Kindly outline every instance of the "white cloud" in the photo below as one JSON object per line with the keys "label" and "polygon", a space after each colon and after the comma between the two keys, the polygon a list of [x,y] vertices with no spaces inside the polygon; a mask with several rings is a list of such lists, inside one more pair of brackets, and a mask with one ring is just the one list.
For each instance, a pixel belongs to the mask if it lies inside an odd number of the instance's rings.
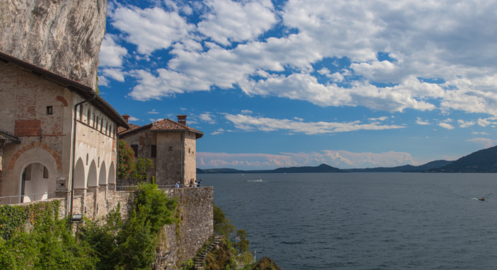
{"label": "white cloud", "polygon": [[188,37],[190,31],[194,30],[195,26],[187,23],[185,19],[180,16],[177,11],[167,12],[158,7],[143,9],[135,7],[126,7],[120,6],[110,13],[111,22],[112,26],[125,33],[125,40],[138,46],[138,53],[150,55],[154,50],[169,48],[172,44]]}
{"label": "white cloud", "polygon": [[485,135],[490,135],[488,133],[484,132],[472,132],[472,134],[478,135],[476,134]]}
{"label": "white cloud", "polygon": [[474,142],[478,144],[483,146],[483,147],[487,148],[491,147],[495,145],[496,140],[492,140],[487,138],[472,138],[474,139],[469,139],[466,141]]}
{"label": "white cloud", "polygon": [[431,125],[428,121],[424,121],[419,117],[417,117],[416,124],[421,125]]}
{"label": "white cloud", "polygon": [[147,112],[150,114],[158,114],[160,113],[155,110],[157,109],[152,109],[152,111]]}
{"label": "white cloud", "polygon": [[375,130],[398,129],[405,128],[404,126],[390,125],[380,125],[376,123],[363,124],[359,121],[341,123],[333,122],[304,122],[285,119],[275,119],[259,117],[255,117],[239,114],[237,115],[225,114],[226,119],[232,122],[236,128],[247,131],[250,131],[255,129],[263,131],[272,131],[283,130],[298,133],[302,133],[310,135],[319,134],[326,134],[342,132],[347,132],[363,130]]}
{"label": "white cloud", "polygon": [[459,125],[461,128],[465,128],[471,126],[472,126],[476,123],[473,121],[465,121],[461,119],[460,119],[457,121]]}
{"label": "white cloud", "polygon": [[220,128],[214,132],[211,133],[211,135],[217,135],[222,134],[225,130],[222,128]]}
{"label": "white cloud", "polygon": [[305,120],[303,118],[295,117],[294,118],[294,119],[301,122]]}
{"label": "white cloud", "polygon": [[155,122],[163,120],[162,118],[156,118],[158,119],[150,118],[149,121],[151,122]]}
{"label": "white cloud", "polygon": [[115,69],[115,68],[113,69],[102,69],[102,72],[104,76],[109,77],[113,79],[118,81],[123,82],[125,81],[124,75],[128,74],[120,69]]}
{"label": "white cloud", "polygon": [[455,128],[451,125],[447,123],[441,122],[443,123],[439,123],[438,126],[443,127],[443,128],[451,130]]}
{"label": "white cloud", "polygon": [[[497,1],[447,1],[411,0],[387,2],[379,0],[335,1],[331,4],[316,0],[290,0],[285,2],[281,10],[275,11],[270,0],[250,1],[207,0],[202,8],[199,3],[190,5],[197,12],[204,12],[198,25],[188,24],[180,14],[181,7],[169,12],[157,8],[147,9],[120,6],[111,12],[111,24],[123,32],[124,40],[137,45],[139,53],[150,54],[157,49],[172,48],[170,62],[154,71],[135,71],[138,81],[130,96],[139,100],[156,99],[190,91],[205,91],[216,86],[223,89],[229,89],[238,84],[247,95],[273,96],[307,101],[320,106],[363,106],[374,110],[399,111],[409,108],[422,111],[439,109],[443,112],[454,110],[497,115],[497,75],[495,41],[497,18],[493,12],[497,7]],[[333,65],[344,56],[353,64],[333,74],[325,67],[317,72],[330,78],[328,82],[321,83],[312,74],[314,64],[331,59]],[[280,29],[291,30],[274,37],[260,37],[276,25]],[[391,61],[379,59],[378,52],[388,53]],[[273,74],[287,70],[294,73],[286,76]],[[374,87],[374,82],[385,83],[388,87]],[[262,75],[258,80],[251,80],[251,75]],[[429,82],[440,77],[439,83]]]}
{"label": "white cloud", "polygon": [[118,45],[114,40],[115,36],[110,34],[106,34],[103,41],[100,49],[99,58],[99,65],[102,67],[121,67],[123,63],[123,58],[128,54],[127,49]]}
{"label": "white cloud", "polygon": [[221,167],[232,167],[242,169],[271,169],[280,167],[301,166],[316,166],[324,163],[339,168],[356,168],[379,167],[390,167],[408,164],[417,165],[421,164],[413,158],[410,154],[403,152],[393,152],[373,153],[369,152],[357,153],[340,150],[323,150],[318,152],[304,153],[283,153],[279,154],[249,153],[241,153],[237,154],[223,153],[201,152],[197,152],[197,161],[200,166],[204,168]]}
{"label": "white cloud", "polygon": [[109,82],[109,81],[106,77],[102,76],[98,76],[98,85],[107,86],[108,86]]}
{"label": "white cloud", "polygon": [[254,113],[250,110],[242,110],[241,113],[244,114],[249,114]]}
{"label": "white cloud", "polygon": [[275,14],[273,12],[273,6],[270,0],[261,0],[237,2],[228,0],[208,0],[204,2],[209,7],[209,13],[203,15],[205,19],[198,24],[198,31],[206,36],[219,43],[225,45],[229,45],[233,42],[241,42],[254,39],[268,30],[277,22]]}
{"label": "white cloud", "polygon": [[390,117],[386,116],[381,116],[383,117],[373,118],[368,118],[368,120],[373,121],[384,121],[388,119]]}
{"label": "white cloud", "polygon": [[216,117],[212,115],[211,116],[210,112],[206,112],[208,113],[200,114],[200,116],[199,116],[201,120],[209,123],[210,124],[214,124],[216,123],[214,119]]}
{"label": "white cloud", "polygon": [[141,120],[135,117],[131,116],[130,116],[129,121],[138,121]]}

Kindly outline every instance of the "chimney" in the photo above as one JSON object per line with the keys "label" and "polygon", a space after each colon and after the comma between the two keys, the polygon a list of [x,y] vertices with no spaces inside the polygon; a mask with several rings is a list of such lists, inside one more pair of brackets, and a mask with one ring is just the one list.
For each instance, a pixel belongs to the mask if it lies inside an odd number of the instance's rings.
{"label": "chimney", "polygon": [[126,114],[121,116],[126,120],[127,123],[129,123],[129,120],[130,116]]}
{"label": "chimney", "polygon": [[186,125],[186,120],[187,116],[185,115],[177,115],[179,125],[180,124]]}

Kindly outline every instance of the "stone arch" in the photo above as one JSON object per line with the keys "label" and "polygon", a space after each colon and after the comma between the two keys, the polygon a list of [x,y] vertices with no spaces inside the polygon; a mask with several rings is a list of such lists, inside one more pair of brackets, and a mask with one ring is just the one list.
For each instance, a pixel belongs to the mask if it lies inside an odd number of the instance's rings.
{"label": "stone arch", "polygon": [[25,165],[22,170],[21,179],[21,184],[20,195],[22,195],[21,202],[30,202],[35,201],[44,200],[48,198],[50,172],[44,164],[40,162],[36,162]]}
{"label": "stone arch", "polygon": [[74,189],[83,188],[86,186],[85,183],[85,173],[84,164],[81,158],[79,158],[74,169]]}
{"label": "stone arch", "polygon": [[116,173],[115,169],[114,162],[111,162],[110,166],[109,167],[109,171],[108,184],[115,184]]}
{"label": "stone arch", "polygon": [[51,148],[47,145],[39,142],[32,142],[32,143],[25,145],[20,149],[18,150],[9,163],[8,169],[13,171],[16,162],[19,158],[22,155],[27,151],[34,148],[41,148],[47,151],[54,159],[56,163],[56,166],[58,171],[62,171],[62,164],[61,159],[57,152]]}
{"label": "stone arch", "polygon": [[88,173],[87,186],[97,186],[97,171],[95,163],[95,161],[93,160],[90,165]]}
{"label": "stone arch", "polygon": [[65,98],[61,96],[57,96],[56,99],[57,100],[63,103],[64,107],[68,107],[68,103],[66,99]]}
{"label": "stone arch", "polygon": [[103,161],[100,167],[99,180],[99,185],[103,185],[107,184],[107,177],[105,161],[104,163]]}

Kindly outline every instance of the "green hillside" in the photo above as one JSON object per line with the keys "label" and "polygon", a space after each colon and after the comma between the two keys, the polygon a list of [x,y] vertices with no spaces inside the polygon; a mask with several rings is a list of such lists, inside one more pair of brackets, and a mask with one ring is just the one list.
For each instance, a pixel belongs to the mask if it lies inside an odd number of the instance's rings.
{"label": "green hillside", "polygon": [[497,146],[489,148],[485,149],[472,153],[457,160],[448,165],[441,167],[437,169],[431,169],[426,172],[456,172],[479,173],[490,173],[497,172]]}

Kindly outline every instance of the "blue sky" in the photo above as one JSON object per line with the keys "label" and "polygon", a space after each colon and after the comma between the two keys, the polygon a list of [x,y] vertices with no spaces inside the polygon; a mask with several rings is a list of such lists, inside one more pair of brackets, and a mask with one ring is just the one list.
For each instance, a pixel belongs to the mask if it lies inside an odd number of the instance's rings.
{"label": "blue sky", "polygon": [[377,0],[347,1],[290,0],[286,1],[256,0],[237,1],[225,0],[191,1],[108,1],[107,32],[100,51],[99,87],[102,94],[120,113],[132,115],[132,124],[143,125],[158,119],[169,118],[175,120],[177,114],[187,114],[187,124],[202,131],[206,135],[197,141],[197,167],[205,168],[267,169],[288,166],[317,165],[324,163],[341,168],[392,166],[407,164],[419,165],[437,159],[453,160],[477,150],[496,145],[494,137],[497,123],[497,15],[497,1],[381,1]]}

